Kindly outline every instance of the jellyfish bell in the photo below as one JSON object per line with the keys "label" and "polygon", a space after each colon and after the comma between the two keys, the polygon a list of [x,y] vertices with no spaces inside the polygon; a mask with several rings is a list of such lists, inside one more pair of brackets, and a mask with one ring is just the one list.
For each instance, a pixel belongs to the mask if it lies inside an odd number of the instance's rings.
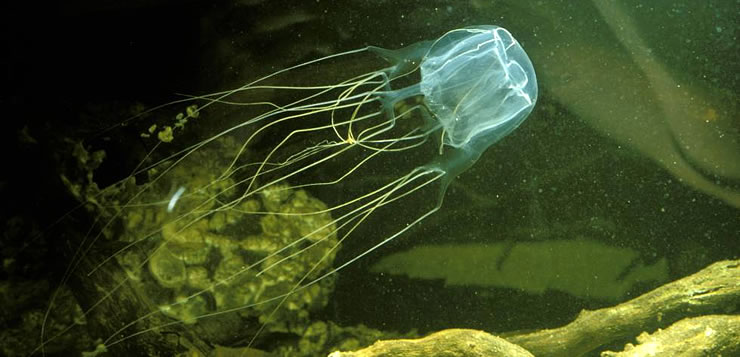
{"label": "jellyfish bell", "polygon": [[452,159],[446,166],[449,172],[454,166],[459,173],[466,169],[476,161],[483,151],[513,131],[531,113],[537,98],[537,82],[531,62],[520,45],[507,30],[494,26],[481,26],[451,32],[439,39],[430,49],[420,67],[422,77],[421,90],[428,108],[438,119],[443,129],[443,144],[463,151],[465,158]]}
{"label": "jellyfish bell", "polygon": [[[173,126],[150,127],[149,134],[157,142],[130,176],[85,198],[98,202],[96,225],[80,242],[61,284],[75,282],[86,297],[84,312],[106,349],[139,350],[143,347],[178,350],[164,335],[174,333],[205,353],[209,344],[245,344],[260,346],[273,333],[302,335],[311,323],[310,314],[326,306],[336,272],[403,234],[439,209],[450,180],[474,164],[484,150],[513,131],[530,113],[537,99],[536,75],[526,53],[507,30],[494,26],[478,26],[449,31],[439,38],[394,51],[371,46],[298,64],[228,91],[190,97],[149,110],[150,116],[172,106],[185,107]],[[390,62],[385,68],[349,75],[330,83],[321,83],[322,67],[335,60],[372,53]],[[189,121],[203,121],[205,116],[227,116],[236,119],[221,127],[198,130],[202,138],[181,140]],[[42,331],[39,351],[69,330]],[[312,73],[317,83],[297,84],[298,73]],[[115,246],[110,253],[95,256],[99,245]]]}

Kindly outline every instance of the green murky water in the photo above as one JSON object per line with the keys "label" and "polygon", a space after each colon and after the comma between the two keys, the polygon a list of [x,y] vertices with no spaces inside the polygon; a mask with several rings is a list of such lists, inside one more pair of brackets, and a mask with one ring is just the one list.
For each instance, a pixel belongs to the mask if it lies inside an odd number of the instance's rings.
{"label": "green murky water", "polygon": [[[4,355],[71,355],[105,348],[113,355],[135,354],[170,355],[211,351],[215,346],[272,351],[287,355],[320,355],[337,348],[354,349],[382,337],[413,336],[447,328],[478,328],[494,333],[561,326],[583,310],[614,305],[722,259],[737,258],[740,251],[740,141],[737,94],[740,86],[736,15],[740,5],[732,1],[642,3],[630,0],[615,6],[587,2],[444,1],[312,2],[249,1],[238,3],[69,7],[56,17],[43,10],[18,8],[18,18],[48,19],[32,32],[22,20],[14,27],[9,75],[15,91],[4,98],[14,121],[7,128],[11,171],[4,180],[3,293]],[[477,163],[451,183],[442,209],[355,262],[357,256],[414,221],[436,203],[435,188],[425,187],[345,225],[335,210],[320,216],[304,214],[337,206],[402,175],[437,153],[435,145],[369,162],[355,178],[318,186],[307,183],[331,182],[366,156],[342,157],[315,171],[300,171],[287,180],[291,187],[276,186],[238,199],[257,164],[279,146],[273,164],[296,157],[278,155],[320,145],[324,137],[307,135],[281,146],[280,139],[305,124],[265,130],[246,143],[254,129],[238,129],[202,146],[192,146],[260,114],[260,106],[215,105],[196,116],[182,103],[115,125],[137,113],[176,98],[173,93],[198,95],[240,86],[261,76],[308,60],[368,45],[396,48],[437,37],[450,29],[489,23],[507,28],[528,52],[537,72],[540,96],[534,112],[515,132],[486,151]],[[369,54],[321,63],[277,79],[269,85],[321,85],[383,67],[383,62]],[[264,87],[232,99],[243,102],[265,100],[286,104],[300,95]],[[158,135],[167,125],[175,129],[173,143],[160,143]],[[419,103],[409,100],[395,108],[399,113]],[[263,159],[237,159],[248,152]],[[270,182],[270,173],[254,181]],[[320,283],[297,289],[320,277]],[[337,110],[338,118],[352,113]]]}

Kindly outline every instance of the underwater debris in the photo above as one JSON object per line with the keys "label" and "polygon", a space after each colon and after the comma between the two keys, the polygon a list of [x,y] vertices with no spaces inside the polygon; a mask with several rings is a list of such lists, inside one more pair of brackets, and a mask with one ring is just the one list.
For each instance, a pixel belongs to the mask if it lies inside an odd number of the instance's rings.
{"label": "underwater debris", "polygon": [[405,252],[396,253],[383,258],[371,268],[373,272],[381,272],[424,279],[444,279],[446,285],[457,285],[516,288],[534,294],[540,294],[550,289],[565,292],[578,297],[610,301],[617,301],[623,298],[635,284],[642,282],[665,282],[668,278],[668,261],[664,258],[649,266],[639,262],[639,252],[630,249],[614,247],[586,239],[574,239],[516,243],[512,248],[510,243],[427,245],[419,246]]}

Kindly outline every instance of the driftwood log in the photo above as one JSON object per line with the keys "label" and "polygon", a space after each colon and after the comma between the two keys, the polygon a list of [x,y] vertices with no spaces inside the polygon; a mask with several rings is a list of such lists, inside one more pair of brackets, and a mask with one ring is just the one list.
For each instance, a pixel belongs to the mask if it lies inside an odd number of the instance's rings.
{"label": "driftwood log", "polygon": [[532,357],[533,355],[524,349],[501,338],[494,336],[482,331],[465,329],[449,329],[434,333],[426,337],[418,339],[404,339],[379,341],[371,346],[356,352],[334,352],[328,357],[360,357],[383,356],[424,357],[433,356],[458,357]]}
{"label": "driftwood log", "polygon": [[708,315],[683,319],[664,330],[658,330],[652,334],[644,333],[637,337],[638,346],[627,344],[623,352],[602,352],[601,357],[616,357],[665,356],[697,357],[706,356],[740,356],[740,315]]}
{"label": "driftwood log", "polygon": [[[639,346],[627,345],[624,353],[604,352],[603,356],[631,356],[640,349],[656,348],[657,355],[673,356],[678,355],[691,356],[688,344],[704,351],[716,351],[729,355],[740,348],[740,318],[736,315],[720,315],[736,313],[740,304],[740,260],[717,262],[694,274],[663,286],[617,306],[590,311],[582,311],[574,321],[560,328],[542,330],[530,333],[510,335],[503,337],[509,342],[522,347],[536,356],[580,356],[605,344],[638,336]],[[468,330],[444,330],[419,340],[392,340],[378,342],[372,346],[356,352],[334,352],[331,357],[410,356],[499,356],[498,344],[487,344],[480,341],[491,341],[497,338],[480,331]],[[476,350],[463,348],[470,345],[477,346]],[[678,346],[679,350],[670,350],[670,346]],[[659,330],[649,335],[642,332]],[[684,351],[688,354],[681,354],[675,351]],[[482,348],[491,348],[487,352]]]}

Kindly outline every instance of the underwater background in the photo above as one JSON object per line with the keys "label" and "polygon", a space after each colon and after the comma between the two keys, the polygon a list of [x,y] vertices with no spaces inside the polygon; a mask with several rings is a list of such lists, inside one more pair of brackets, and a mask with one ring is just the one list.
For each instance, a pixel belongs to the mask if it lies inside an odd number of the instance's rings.
{"label": "underwater background", "polygon": [[[709,102],[698,116],[712,129],[706,133],[670,123],[675,114],[664,108],[681,108],[682,99],[654,93],[651,80],[629,46],[634,43],[619,37],[591,1],[269,1],[165,1],[83,2],[38,6],[27,4],[9,4],[6,34],[6,84],[2,101],[7,110],[3,128],[6,163],[1,183],[3,230],[2,338],[6,355],[25,355],[38,344],[39,312],[43,312],[69,261],[75,234],[86,231],[94,219],[80,211],[66,214],[79,204],[59,176],[85,173],[71,162],[78,141],[89,151],[105,150],[107,156],[95,173],[95,183],[102,188],[129,174],[150,148],[135,128],[119,128],[112,136],[106,130],[140,110],[172,100],[176,93],[199,94],[238,86],[254,78],[315,58],[369,45],[392,49],[437,37],[451,29],[490,23],[508,29],[527,51],[537,71],[540,95],[533,113],[515,132],[487,150],[474,166],[459,176],[448,189],[442,209],[388,244],[338,272],[328,304],[310,318],[348,326],[362,325],[385,332],[425,334],[447,328],[475,328],[494,333],[555,327],[568,323],[583,309],[594,309],[622,302],[723,259],[737,259],[740,254],[740,165],[738,108],[740,85],[740,53],[737,22],[740,1],[621,1],[651,55],[676,82]],[[401,210],[376,217],[356,233],[360,236],[372,236],[375,228],[411,213]],[[61,341],[62,348],[48,355],[74,355],[90,349],[92,341]],[[667,168],[677,156],[703,178],[694,182]],[[344,261],[365,249],[349,242],[337,253]],[[341,201],[341,192],[328,190],[311,193],[324,202]],[[375,59],[337,65],[335,71],[373,66]],[[481,261],[511,274],[493,280]],[[639,115],[649,118],[638,123],[618,120]],[[584,280],[597,275],[606,280],[584,285]],[[310,83],[314,78],[305,73],[295,81]],[[193,130],[207,130],[208,122],[198,122]],[[537,279],[556,271],[557,279]],[[651,134],[667,131],[669,138]]]}

